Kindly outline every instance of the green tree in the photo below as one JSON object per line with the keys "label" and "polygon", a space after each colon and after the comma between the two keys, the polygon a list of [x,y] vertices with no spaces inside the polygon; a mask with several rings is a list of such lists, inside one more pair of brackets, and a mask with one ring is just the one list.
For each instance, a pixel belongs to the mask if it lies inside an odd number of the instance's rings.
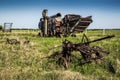
{"label": "green tree", "polygon": [[2,30],[2,25],[0,25],[0,30]]}

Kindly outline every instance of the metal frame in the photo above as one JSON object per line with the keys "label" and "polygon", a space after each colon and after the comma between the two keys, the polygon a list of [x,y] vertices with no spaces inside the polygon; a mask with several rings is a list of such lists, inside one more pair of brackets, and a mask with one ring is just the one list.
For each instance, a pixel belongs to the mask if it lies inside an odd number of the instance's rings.
{"label": "metal frame", "polygon": [[[11,30],[13,23],[4,23],[3,33],[4,32],[11,32]],[[9,25],[9,26],[8,27],[8,25]]]}

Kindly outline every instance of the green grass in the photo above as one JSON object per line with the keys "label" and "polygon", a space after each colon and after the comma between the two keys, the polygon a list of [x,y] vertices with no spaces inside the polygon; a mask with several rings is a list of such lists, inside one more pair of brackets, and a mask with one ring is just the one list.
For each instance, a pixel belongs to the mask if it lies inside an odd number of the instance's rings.
{"label": "green grass", "polygon": [[[79,60],[81,57],[78,52],[73,52],[72,54],[78,58],[71,57],[71,59],[70,68],[67,70],[65,70],[63,66],[59,66],[56,62],[57,58],[53,59],[48,59],[46,58],[42,59],[42,58],[50,55],[56,51],[60,51],[62,49],[61,48],[50,50],[49,49],[55,46],[59,46],[63,40],[67,39],[73,42],[77,43],[81,42],[82,34],[84,33],[81,33],[77,34],[77,37],[70,37],[62,38],[50,37],[44,38],[37,36],[38,32],[36,29],[36,31],[32,30],[13,30],[12,33],[6,33],[0,32],[0,80],[120,80],[120,30],[106,30],[105,35],[103,35],[102,30],[89,30],[86,32],[84,32],[91,40],[99,38],[104,36],[107,35],[115,34],[115,37],[111,39],[108,39],[94,43],[90,44],[93,46],[99,46],[106,50],[107,50],[111,51],[109,55],[105,55],[105,62],[97,63],[93,62],[90,64],[80,65],[80,61]],[[16,39],[20,41],[21,44],[19,45],[11,45],[6,43],[6,38]],[[115,75],[108,70],[108,62],[111,61],[116,71]],[[30,40],[30,44],[26,45],[25,45],[22,43],[26,40]]]}

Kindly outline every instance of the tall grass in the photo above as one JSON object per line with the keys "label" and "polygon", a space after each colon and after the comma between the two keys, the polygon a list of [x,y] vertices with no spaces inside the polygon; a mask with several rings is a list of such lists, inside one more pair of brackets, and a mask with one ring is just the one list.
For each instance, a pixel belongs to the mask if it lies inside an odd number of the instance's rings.
{"label": "tall grass", "polygon": [[[102,37],[106,35],[115,34],[115,37],[111,39],[106,39],[108,40],[101,41],[94,43],[90,44],[93,46],[97,45],[98,46],[102,47],[103,49],[111,51],[109,55],[105,55],[105,61],[99,63],[93,62],[90,64],[81,65],[80,59],[82,58],[81,55],[80,56],[78,52],[73,52],[72,55],[73,55],[71,58],[70,68],[67,70],[64,69],[64,66],[59,66],[56,62],[58,58],[49,59],[47,58],[42,58],[48,56],[57,51],[59,51],[61,50],[61,46],[57,49],[50,50],[52,47],[61,45],[61,42],[66,39],[67,39],[73,42],[77,43],[81,42],[82,34],[84,33],[77,34],[77,37],[70,37],[62,38],[50,37],[44,38],[37,36],[38,31],[28,30],[30,31],[24,30],[13,30],[12,33],[6,33],[0,32],[0,80],[119,80],[120,78],[120,34],[120,30],[106,30],[105,35],[102,35],[102,30],[89,30],[87,31],[87,35],[91,40],[96,39]],[[17,39],[19,42],[20,40],[20,45],[11,45],[6,43],[6,38]],[[114,74],[108,70],[108,62],[111,61],[116,71],[116,73]],[[30,43],[25,45],[23,44],[25,40],[30,40]]]}

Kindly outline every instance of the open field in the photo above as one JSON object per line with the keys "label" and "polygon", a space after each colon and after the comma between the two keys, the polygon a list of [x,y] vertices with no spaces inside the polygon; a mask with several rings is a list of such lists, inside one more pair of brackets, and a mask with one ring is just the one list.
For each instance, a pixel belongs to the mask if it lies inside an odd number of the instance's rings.
{"label": "open field", "polygon": [[[70,68],[67,70],[65,70],[63,66],[59,66],[59,65],[55,63],[56,59],[50,59],[46,58],[42,59],[44,57],[48,56],[54,52],[56,51],[60,51],[62,49],[61,48],[50,50],[49,49],[55,46],[59,46],[64,39],[67,39],[73,42],[79,43],[81,41],[82,35],[84,33],[77,34],[77,37],[58,38],[52,37],[42,38],[38,36],[37,37],[38,31],[36,30],[14,30],[10,33],[6,33],[0,32],[0,80],[120,80],[120,30],[106,30],[104,34],[102,30],[89,30],[84,32],[91,40],[95,39],[108,35],[114,34],[115,36],[114,38],[110,39],[108,39],[94,43],[90,44],[93,45],[97,45],[101,47],[106,50],[107,50],[111,51],[109,55],[105,55],[105,59],[106,61],[98,63],[92,62],[94,63],[82,65],[79,64],[79,61],[74,58],[71,59],[71,61]],[[16,39],[21,42],[19,43],[21,44],[14,45],[13,43],[13,45],[6,43],[6,38],[15,39]],[[109,71],[108,66],[108,62],[111,61],[113,66],[115,69],[116,73],[113,73]],[[79,59],[82,57],[76,52],[72,53]],[[24,44],[24,40],[25,42],[26,40],[30,40],[30,43],[28,44]]]}

